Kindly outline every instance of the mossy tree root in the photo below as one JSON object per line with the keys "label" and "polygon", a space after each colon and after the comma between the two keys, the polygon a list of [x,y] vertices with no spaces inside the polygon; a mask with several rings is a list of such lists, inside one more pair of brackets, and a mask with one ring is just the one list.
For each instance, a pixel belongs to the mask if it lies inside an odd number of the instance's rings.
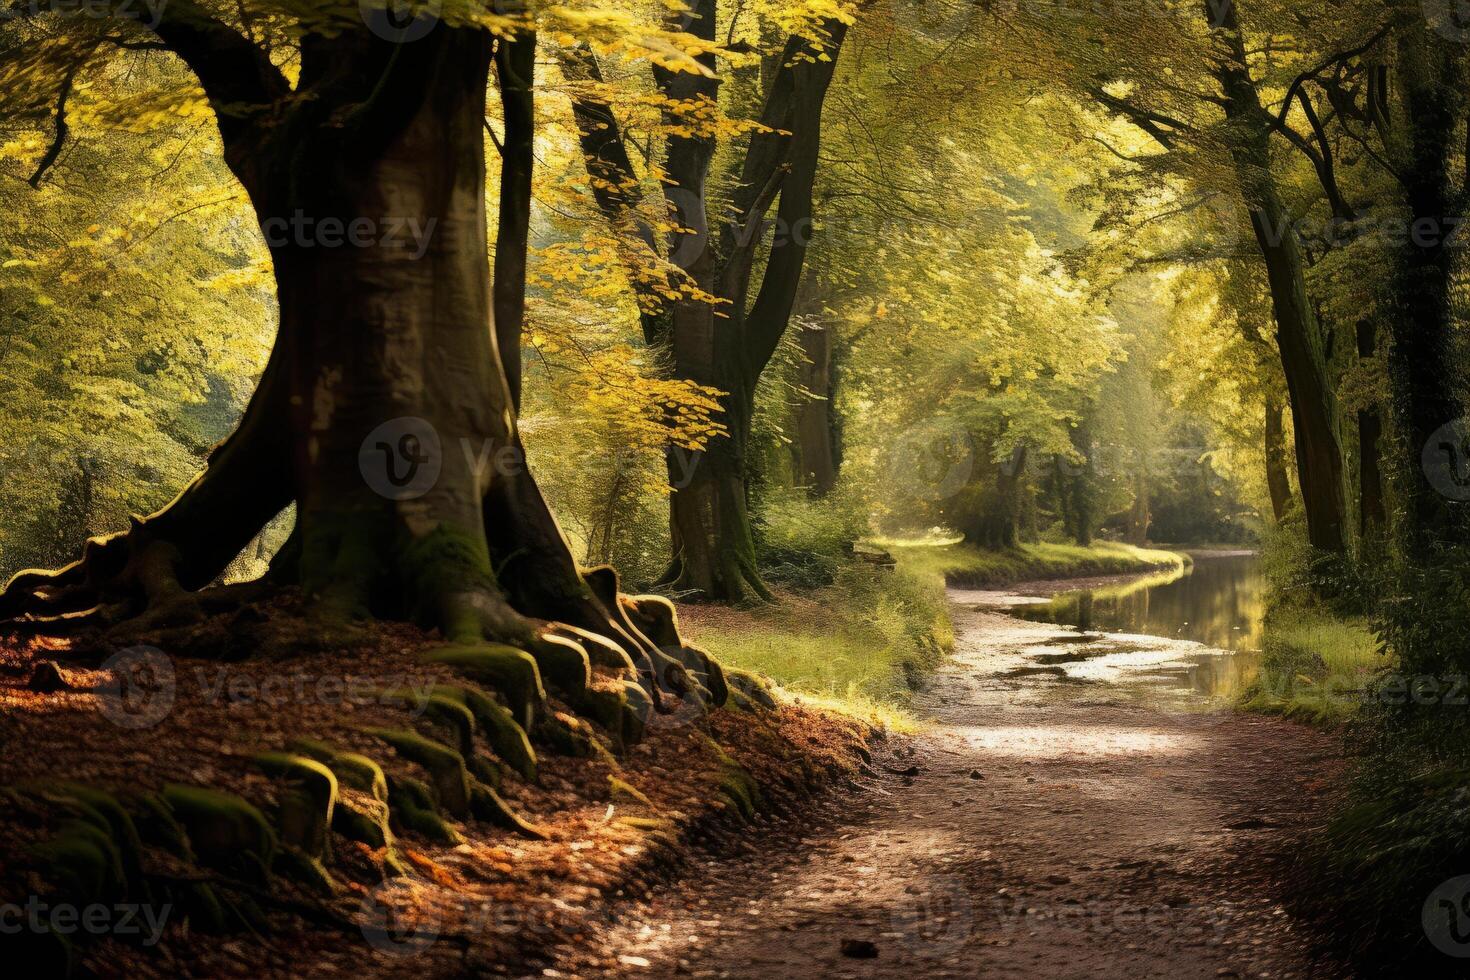
{"label": "mossy tree root", "polygon": [[[515,813],[496,792],[473,774],[462,753],[439,742],[408,730],[370,729],[369,733],[385,742],[402,758],[417,765],[429,775],[428,784],[409,782],[399,800],[399,808],[415,812],[408,817],[410,821],[421,822],[423,811],[436,812],[441,810],[452,818],[463,821],[473,818],[509,829],[529,838],[544,839],[545,833]],[[426,800],[419,787],[427,788],[431,792]]]}
{"label": "mossy tree root", "polygon": [[286,365],[278,346],[236,431],[210,453],[204,470],[168,506],[148,518],[133,517],[128,531],[85,541],[80,559],[56,571],[28,570],[16,574],[0,592],[0,623],[41,620],[64,630],[77,618],[88,625],[111,626],[145,615],[161,625],[197,614],[188,597],[212,582],[265,525],[292,502]]}
{"label": "mossy tree root", "polygon": [[[454,698],[431,705],[431,720],[461,729],[460,748],[466,751],[461,706],[492,740],[502,761],[521,775],[534,779],[535,766],[526,733],[549,730],[547,687],[575,711],[597,720],[620,746],[639,739],[651,715],[688,705],[719,706],[729,697],[726,675],[708,654],[682,640],[672,606],[660,598],[623,596],[612,568],[580,569],[530,477],[493,478],[483,492],[484,512],[459,525],[463,512],[414,521],[358,488],[342,487],[341,509],[312,502],[262,585],[252,592],[203,590],[262,528],[300,494],[290,474],[292,415],[278,349],[238,431],[212,454],[203,473],[171,505],[120,534],[88,541],[81,559],[58,571],[22,571],[0,593],[0,627],[29,625],[40,631],[100,628],[164,633],[183,653],[207,645],[195,627],[204,616],[229,606],[223,597],[249,599],[292,581],[306,594],[311,625],[330,638],[358,617],[410,619],[443,632],[450,644],[429,658],[454,667],[504,700],[509,719],[484,702]],[[237,645],[207,652],[231,656]]]}

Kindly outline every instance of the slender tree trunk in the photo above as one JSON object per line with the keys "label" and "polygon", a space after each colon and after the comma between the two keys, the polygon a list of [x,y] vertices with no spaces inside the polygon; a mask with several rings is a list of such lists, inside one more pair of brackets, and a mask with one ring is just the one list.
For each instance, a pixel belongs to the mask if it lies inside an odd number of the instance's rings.
{"label": "slender tree trunk", "polygon": [[1283,420],[1284,408],[1275,392],[1267,395],[1265,406],[1265,425],[1264,452],[1267,483],[1274,519],[1278,524],[1282,521],[1290,507],[1291,491],[1287,460],[1287,450]]}
{"label": "slender tree trunk", "polygon": [[963,531],[966,541],[984,548],[999,549],[1015,548],[1019,543],[1023,517],[1028,451],[1024,445],[1018,445],[1008,459],[991,470],[978,468],[972,479],[971,491],[967,495],[969,514],[964,524]]}
{"label": "slender tree trunk", "polygon": [[1134,498],[1129,517],[1128,536],[1129,543],[1139,546],[1147,545],[1151,522],[1150,486],[1148,474],[1141,466],[1134,479]]}
{"label": "slender tree trunk", "polygon": [[797,476],[799,484],[806,487],[813,496],[823,497],[834,488],[837,477],[837,421],[834,406],[835,393],[832,334],[831,326],[824,325],[804,325],[799,333],[804,359],[800,372],[799,384],[814,397],[803,397],[798,409],[796,424]]}
{"label": "slender tree trunk", "polygon": [[[1387,517],[1381,468],[1382,419],[1378,407],[1372,405],[1360,409],[1357,416],[1359,453],[1360,533],[1365,540],[1380,535],[1387,527]],[[1360,359],[1366,360],[1375,356],[1377,344],[1376,328],[1372,320],[1366,318],[1357,325],[1357,350]]]}
{"label": "slender tree trunk", "polygon": [[1214,71],[1224,94],[1225,114],[1231,126],[1230,151],[1266,269],[1277,327],[1277,338],[1291,405],[1299,479],[1311,545],[1329,553],[1342,553],[1346,549],[1343,462],[1337,427],[1336,401],[1327,367],[1320,327],[1306,288],[1305,265],[1290,215],[1271,171],[1270,134],[1257,89],[1247,66],[1244,42],[1234,4],[1207,0],[1203,8],[1222,49]]}
{"label": "slender tree trunk", "polygon": [[521,339],[524,323],[525,285],[533,175],[535,126],[533,90],[537,41],[534,32],[496,41],[495,64],[503,106],[504,136],[500,149],[502,170],[500,182],[499,222],[495,253],[493,289],[497,347],[515,408],[519,411],[522,384]]}
{"label": "slender tree trunk", "polygon": [[[785,333],[796,299],[812,231],[813,189],[819,154],[821,115],[847,25],[830,20],[823,60],[812,56],[810,40],[792,36],[770,75],[761,121],[766,128],[750,136],[726,219],[710,222],[709,170],[717,148],[712,136],[681,131],[670,137],[664,166],[666,202],[683,231],[668,236],[666,253],[701,293],[723,300],[718,313],[705,298],[681,298],[669,304],[656,285],[635,274],[647,340],[669,352],[674,376],[725,392],[720,401],[729,437],[715,439],[694,459],[673,447],[668,452],[672,562],[661,583],[715,601],[739,601],[751,593],[771,597],[759,576],[749,508],[749,443],[756,385]],[[608,105],[583,98],[574,105],[583,147],[599,204],[609,222],[651,248],[657,247],[646,223],[636,215],[640,199],[625,142]],[[678,104],[718,101],[713,55],[703,57],[712,77],[655,68],[655,79],[663,96]],[[716,40],[718,0],[694,0],[684,29],[708,41]],[[752,278],[774,204],[778,221],[758,288],[752,298]],[[584,50],[566,60],[570,78],[597,78],[596,61]],[[671,130],[688,129],[679,114],[669,114]]]}
{"label": "slender tree trunk", "polygon": [[1059,459],[1059,465],[1065,465],[1068,475],[1066,480],[1070,501],[1069,511],[1073,522],[1068,531],[1078,545],[1086,547],[1092,544],[1096,528],[1098,503],[1097,470],[1094,458],[1095,451],[1092,442],[1090,417],[1094,408],[1089,405],[1081,423],[1070,429],[1069,438],[1076,452],[1082,456],[1082,462],[1075,465]]}

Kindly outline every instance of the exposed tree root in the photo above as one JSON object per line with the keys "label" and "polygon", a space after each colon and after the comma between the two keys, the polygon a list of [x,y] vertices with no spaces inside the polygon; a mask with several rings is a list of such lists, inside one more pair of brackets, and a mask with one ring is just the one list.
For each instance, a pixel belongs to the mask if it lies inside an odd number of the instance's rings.
{"label": "exposed tree root", "polygon": [[53,625],[60,632],[109,627],[138,617],[155,626],[175,625],[199,614],[192,595],[213,581],[264,525],[292,503],[288,479],[289,449],[284,370],[278,352],[270,362],[237,430],[211,453],[204,471],[164,509],[147,518],[133,518],[128,531],[86,541],[81,558],[57,571],[30,570],[17,573],[0,592],[0,623],[45,632]]}
{"label": "exposed tree root", "polygon": [[[278,788],[261,812],[272,836],[245,841],[261,824],[248,810],[182,790],[160,805],[168,811],[188,810],[200,840],[230,842],[190,856],[207,865],[216,852],[230,877],[281,874],[328,894],[335,886],[325,868],[331,837],[344,837],[375,849],[386,874],[403,865],[393,841],[405,833],[452,841],[455,821],[483,821],[531,838],[542,832],[500,795],[505,778],[537,779],[537,749],[586,756],[620,752],[640,739],[658,714],[700,716],[731,698],[750,703],[710,655],[682,638],[673,605],[663,598],[624,596],[612,568],[581,569],[530,474],[494,475],[476,514],[453,510],[415,510],[375,496],[347,497],[340,514],[307,507],[263,580],[245,585],[212,586],[225,567],[298,493],[289,477],[293,427],[274,358],[240,428],[210,456],[206,470],[168,506],[119,534],[89,540],[79,560],[57,571],[22,571],[0,593],[0,631],[71,636],[65,656],[96,662],[129,645],[145,642],[172,654],[204,659],[294,658],[353,645],[373,618],[412,620],[439,632],[445,642],[424,655],[458,675],[454,683],[438,684],[424,704],[408,704],[404,725],[370,730],[384,753],[372,757],[337,746],[295,746],[256,761]],[[212,823],[214,809],[231,829]],[[451,485],[472,494],[477,483]]]}

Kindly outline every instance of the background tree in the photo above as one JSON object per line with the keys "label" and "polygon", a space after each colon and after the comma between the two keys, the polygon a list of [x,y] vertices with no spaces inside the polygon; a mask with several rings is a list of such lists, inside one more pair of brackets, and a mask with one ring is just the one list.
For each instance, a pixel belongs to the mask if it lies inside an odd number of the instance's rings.
{"label": "background tree", "polygon": [[[760,74],[745,81],[757,91],[740,92],[741,74],[726,101],[751,101],[761,107],[753,126],[724,126],[714,44],[722,32],[731,41],[742,32],[743,5],[729,14],[727,27],[717,0],[700,0],[675,16],[681,26],[710,44],[703,75],[654,68],[666,146],[656,172],[670,213],[678,224],[667,241],[667,257],[689,287],[670,297],[668,285],[635,273],[649,342],[669,351],[672,375],[721,392],[726,438],[712,442],[695,462],[670,457],[672,562],[662,583],[712,599],[736,601],[750,591],[770,599],[759,573],[749,511],[750,441],[757,382],[784,335],[797,297],[813,222],[812,188],[816,177],[823,105],[852,14],[846,4],[821,2],[791,11],[779,8],[750,17],[758,39],[783,22],[796,28],[777,52],[768,53]],[[658,252],[651,224],[636,217],[643,194],[615,109],[594,93],[576,104],[591,181],[609,223],[634,235],[632,245]],[[587,52],[574,52],[566,61],[569,74],[585,83],[600,80],[603,70]],[[772,236],[758,287],[751,284],[768,230]],[[725,149],[720,142],[747,132],[742,154]]]}

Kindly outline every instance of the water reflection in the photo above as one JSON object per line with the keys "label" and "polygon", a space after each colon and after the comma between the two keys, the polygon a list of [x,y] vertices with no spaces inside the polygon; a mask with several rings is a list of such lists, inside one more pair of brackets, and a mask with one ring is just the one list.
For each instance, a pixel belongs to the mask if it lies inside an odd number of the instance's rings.
{"label": "water reflection", "polygon": [[1058,594],[1050,599],[1013,607],[1008,612],[1025,620],[1074,626],[1084,632],[1141,634],[1196,642],[1234,655],[1224,656],[1201,651],[1143,670],[1148,679],[1170,686],[1182,686],[1215,696],[1232,697],[1250,680],[1262,642],[1264,609],[1263,598],[1264,579],[1258,559],[1250,554],[1198,558],[1190,569],[1144,577],[1102,587]]}

